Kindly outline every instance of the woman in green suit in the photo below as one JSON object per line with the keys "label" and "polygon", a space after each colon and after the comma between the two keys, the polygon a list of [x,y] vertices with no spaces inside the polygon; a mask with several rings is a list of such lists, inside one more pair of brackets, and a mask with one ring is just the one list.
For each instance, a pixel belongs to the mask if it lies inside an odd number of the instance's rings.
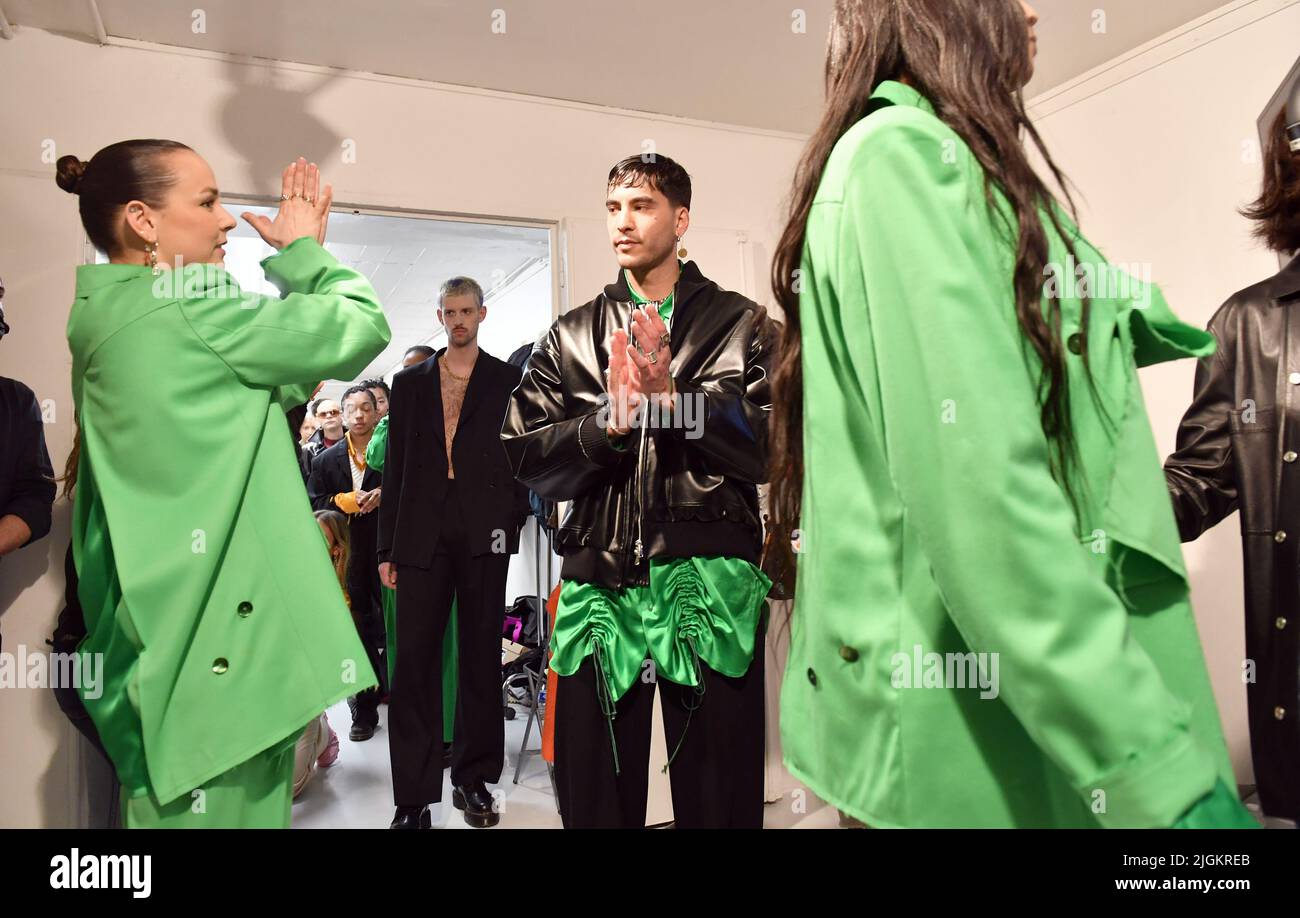
{"label": "woman in green suit", "polygon": [[826,69],[828,106],[801,164],[772,278],[788,322],[778,369],[772,464],[778,547],[797,534],[797,586],[780,717],[786,765],[824,799],[870,826],[1229,826],[1254,824],[1239,802],[1189,602],[1180,547],[1137,377],[1137,366],[1213,351],[1211,337],[1176,320],[1158,289],[1107,264],[1031,168],[1021,135],[1031,138],[1060,185],[1061,177],[1025,113],[1020,92],[1032,73],[1034,11],[1016,0],[838,0]]}
{"label": "woman in green suit", "polygon": [[261,264],[284,298],[245,294],[223,269],[225,236],[236,223],[222,206],[211,168],[194,151],[173,141],[141,140],[112,144],[86,163],[68,155],[58,160],[58,185],[80,197],[80,215],[89,238],[112,262],[80,267],[68,329],[80,437],[72,544],[88,631],[80,651],[103,654],[103,692],[84,699],[123,785],[127,827],[288,827],[295,741],[305,725],[331,704],[375,683],[312,517],[284,420],[285,409],[303,403],[321,378],[352,378],[389,342],[390,330],[369,282],[322,249],[332,191],[302,158],[285,169],[277,218],[244,216],[278,253]]}

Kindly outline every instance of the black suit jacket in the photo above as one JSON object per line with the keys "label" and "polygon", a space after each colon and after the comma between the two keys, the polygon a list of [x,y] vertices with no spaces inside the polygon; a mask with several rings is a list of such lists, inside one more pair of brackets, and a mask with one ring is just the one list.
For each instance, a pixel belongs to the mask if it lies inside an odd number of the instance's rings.
{"label": "black suit jacket", "polygon": [[[308,492],[313,510],[334,510],[347,514],[335,501],[336,494],[354,491],[347,440],[344,438],[331,447],[318,453],[311,462],[311,471],[308,482]],[[362,490],[368,491],[381,486],[383,477],[372,468],[367,468],[362,478]],[[372,513],[354,515],[353,521],[376,516]]]}
{"label": "black suit jacket", "polygon": [[[390,398],[389,435],[384,470],[384,491],[379,513],[378,559],[425,569],[431,567],[440,532],[440,512],[449,481],[438,361],[446,349],[431,358],[396,374]],[[521,371],[481,350],[469,380],[452,448],[457,488],[464,507],[472,554],[517,553],[520,528],[528,511],[527,490],[514,479],[499,434],[511,394],[521,380]]]}
{"label": "black suit jacket", "polygon": [[[348,515],[352,559],[354,564],[365,564],[369,568],[377,571],[375,558],[378,511],[365,514],[347,514],[335,501],[336,494],[354,491],[347,437],[332,446],[322,451],[311,462],[311,473],[307,482],[308,494],[313,510],[334,510]],[[367,491],[382,486],[382,476],[374,470],[367,467],[362,480],[362,489]],[[386,488],[381,500],[388,500]]]}

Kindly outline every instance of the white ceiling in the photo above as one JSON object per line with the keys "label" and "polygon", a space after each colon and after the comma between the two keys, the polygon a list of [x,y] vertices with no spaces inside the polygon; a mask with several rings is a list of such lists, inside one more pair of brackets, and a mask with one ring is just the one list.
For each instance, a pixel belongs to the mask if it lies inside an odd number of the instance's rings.
{"label": "white ceiling", "polygon": [[[437,318],[437,295],[442,282],[457,274],[474,278],[482,286],[490,314],[480,329],[479,345],[502,360],[520,345],[535,340],[553,320],[549,229],[541,226],[522,226],[387,215],[335,213],[331,216],[326,247],[337,259],[364,274],[375,288],[392,332],[392,342],[356,378],[392,377],[408,347],[426,342],[436,348],[445,346],[445,333]],[[274,253],[241,218],[228,243],[227,267],[243,287],[274,295],[276,289],[263,279],[259,261]],[[233,214],[249,211],[274,216],[270,209],[226,203]],[[324,393],[336,397],[348,383],[328,385]]]}
{"label": "white ceiling", "polygon": [[[479,87],[774,130],[807,133],[815,126],[821,103],[821,69],[832,0],[655,0],[654,4],[575,0],[247,0],[0,0],[0,6],[13,24],[92,37],[97,33],[92,9],[97,7],[109,36]],[[1031,98],[1223,5],[1222,0],[1125,0],[1103,4],[1096,0],[1036,0],[1040,14],[1038,71],[1026,95]],[[1105,32],[1093,31],[1095,9],[1106,13]],[[806,13],[806,31],[794,31],[796,10]],[[204,32],[194,32],[196,7],[205,13]]]}

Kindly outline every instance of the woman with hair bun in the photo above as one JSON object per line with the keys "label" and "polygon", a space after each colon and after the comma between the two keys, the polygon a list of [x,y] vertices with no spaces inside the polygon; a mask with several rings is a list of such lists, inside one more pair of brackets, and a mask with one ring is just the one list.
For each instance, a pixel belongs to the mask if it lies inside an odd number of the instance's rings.
{"label": "woman with hair bun", "polygon": [[332,193],[315,166],[300,158],[283,169],[279,211],[274,220],[246,213],[244,217],[277,252],[261,264],[284,298],[243,293],[223,268],[227,234],[237,223],[224,208],[209,164],[184,144],[163,140],[129,140],[106,147],[86,163],[67,155],[58,161],[58,186],[78,195],[82,223],[93,244],[109,256],[110,264],[80,266],[68,329],[79,434],[72,542],[88,633],[79,650],[103,655],[100,692],[81,692],[123,786],[126,827],[288,827],[296,739],[322,709],[376,682],[323,548],[284,425],[284,410],[306,401],[320,378],[353,378],[387,345],[391,333],[370,283],[322,249]]}

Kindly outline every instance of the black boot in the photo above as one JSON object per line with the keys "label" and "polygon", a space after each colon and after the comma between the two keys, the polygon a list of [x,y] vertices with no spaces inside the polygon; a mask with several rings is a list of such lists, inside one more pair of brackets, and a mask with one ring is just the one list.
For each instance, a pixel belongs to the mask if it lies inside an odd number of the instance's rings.
{"label": "black boot", "polygon": [[431,829],[431,815],[430,808],[426,805],[421,807],[403,806],[397,807],[394,817],[390,825],[390,829]]}
{"label": "black boot", "polygon": [[493,798],[482,781],[477,781],[472,784],[464,786],[454,786],[452,800],[455,809],[463,810],[466,823],[473,828],[486,828],[499,824],[499,814],[495,808]]}
{"label": "black boot", "polygon": [[378,708],[379,695],[377,689],[369,689],[348,698],[348,705],[352,715],[352,723],[349,735],[350,740],[356,742],[366,741],[373,737],[379,723]]}

